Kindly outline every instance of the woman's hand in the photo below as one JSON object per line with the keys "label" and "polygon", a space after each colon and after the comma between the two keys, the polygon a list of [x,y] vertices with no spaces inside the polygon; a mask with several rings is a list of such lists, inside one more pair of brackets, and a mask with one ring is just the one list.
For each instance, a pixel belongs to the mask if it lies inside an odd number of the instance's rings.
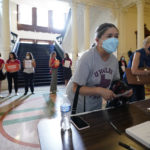
{"label": "woman's hand", "polygon": [[116,94],[111,90],[105,88],[101,88],[100,93],[101,96],[106,100],[111,100],[115,98],[116,96]]}
{"label": "woman's hand", "polygon": [[130,89],[128,94],[124,95],[124,97],[131,97],[133,95],[133,91],[134,90]]}

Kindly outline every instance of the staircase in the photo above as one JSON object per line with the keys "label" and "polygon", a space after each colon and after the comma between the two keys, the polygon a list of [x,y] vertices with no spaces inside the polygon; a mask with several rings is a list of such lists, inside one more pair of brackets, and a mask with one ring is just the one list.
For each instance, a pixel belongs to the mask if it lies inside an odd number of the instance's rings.
{"label": "staircase", "polygon": [[[55,52],[55,47],[53,45],[33,44],[25,43],[21,43],[19,47],[18,53],[17,53],[19,61],[21,62],[21,66],[23,66],[23,61],[25,57],[26,53],[27,52],[31,52],[33,55],[36,62],[36,66],[34,80],[34,85],[37,86],[41,86],[50,85],[51,77],[51,76],[49,72],[49,63],[50,53],[54,50]],[[58,67],[57,84],[64,84],[63,73],[63,69],[61,64],[59,68]],[[24,87],[24,82],[23,67],[21,67],[21,71],[19,73],[18,86],[20,87]],[[59,55],[57,51],[56,50],[57,55],[57,59],[61,60],[60,61],[60,62],[62,61],[60,56]]]}

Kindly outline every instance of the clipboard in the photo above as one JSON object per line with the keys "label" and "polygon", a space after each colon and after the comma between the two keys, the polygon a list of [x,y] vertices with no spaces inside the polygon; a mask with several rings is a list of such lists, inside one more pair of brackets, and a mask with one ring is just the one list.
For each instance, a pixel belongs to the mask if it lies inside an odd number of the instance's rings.
{"label": "clipboard", "polygon": [[[126,68],[125,73],[126,71],[127,80],[128,84],[139,85],[150,84],[150,75],[133,75],[131,71],[131,68]],[[150,68],[139,68],[142,70],[146,69],[149,70],[150,70]]]}

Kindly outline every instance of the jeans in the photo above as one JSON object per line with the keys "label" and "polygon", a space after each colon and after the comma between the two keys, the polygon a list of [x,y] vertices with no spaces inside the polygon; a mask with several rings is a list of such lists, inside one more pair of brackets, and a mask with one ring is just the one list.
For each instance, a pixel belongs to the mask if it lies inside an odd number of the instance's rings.
{"label": "jeans", "polygon": [[25,85],[25,93],[29,92],[28,91],[28,88],[30,85],[30,89],[33,94],[34,90],[34,73],[24,73]]}
{"label": "jeans", "polygon": [[15,93],[19,92],[18,91],[18,72],[12,72],[14,73],[7,72],[8,88],[10,94],[12,91],[12,80],[14,80],[14,85]]}

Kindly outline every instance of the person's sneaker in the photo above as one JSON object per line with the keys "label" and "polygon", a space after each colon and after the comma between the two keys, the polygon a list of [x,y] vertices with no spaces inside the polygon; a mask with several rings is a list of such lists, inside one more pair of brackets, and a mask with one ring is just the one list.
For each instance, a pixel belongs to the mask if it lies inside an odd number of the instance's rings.
{"label": "person's sneaker", "polygon": [[56,91],[52,91],[52,94],[56,94]]}
{"label": "person's sneaker", "polygon": [[24,95],[27,95],[27,92],[25,92]]}
{"label": "person's sneaker", "polygon": [[15,96],[18,96],[19,94],[20,93],[15,93]]}
{"label": "person's sneaker", "polygon": [[4,98],[4,96],[0,95],[0,98]]}
{"label": "person's sneaker", "polygon": [[6,96],[9,97],[13,94],[10,93]]}

